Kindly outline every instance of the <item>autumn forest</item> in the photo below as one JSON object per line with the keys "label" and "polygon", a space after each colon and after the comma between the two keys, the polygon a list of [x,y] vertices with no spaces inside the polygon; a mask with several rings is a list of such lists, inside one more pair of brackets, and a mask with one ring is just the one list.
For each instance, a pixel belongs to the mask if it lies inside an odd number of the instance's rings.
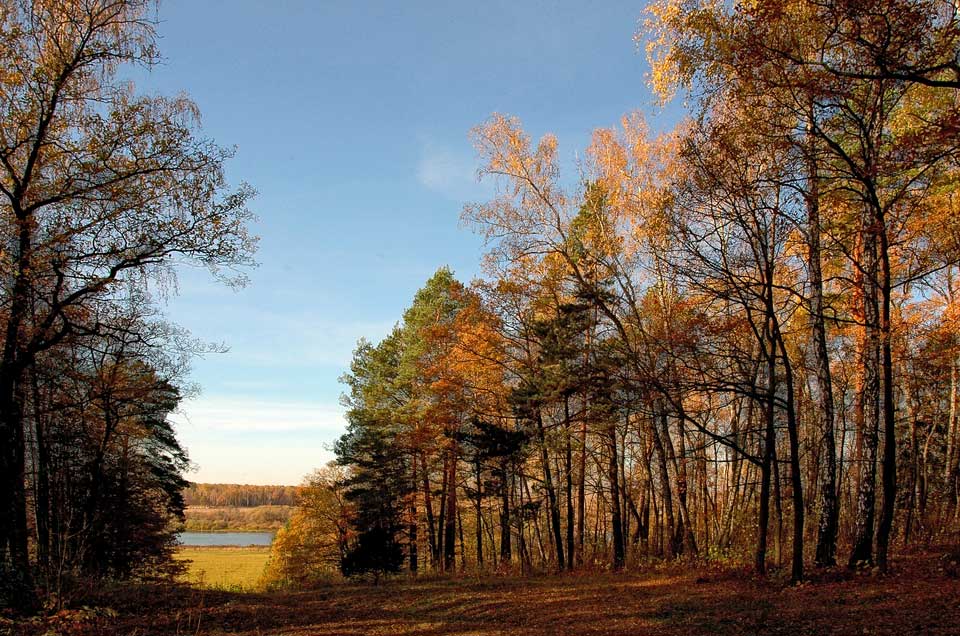
{"label": "autumn forest", "polygon": [[[342,378],[346,428],[332,448],[336,459],[309,475],[299,489],[191,488],[192,503],[217,506],[294,505],[273,541],[260,589],[274,597],[212,597],[210,605],[240,603],[247,610],[201,609],[180,585],[175,532],[183,516],[188,458],[169,419],[187,388],[187,359],[211,348],[164,320],[151,291],[185,260],[206,267],[228,284],[240,284],[254,253],[248,186],[230,187],[223,173],[231,152],[193,134],[196,107],[185,97],[142,97],[117,77],[120,64],[150,64],[156,44],[150,4],[132,0],[15,1],[1,3],[0,160],[4,344],[0,361],[0,596],[17,613],[109,602],[87,598],[91,581],[133,581],[158,588],[199,633],[254,633],[262,627],[294,633],[835,633],[879,620],[876,633],[956,633],[960,538],[960,14],[955,3],[930,0],[713,2],[666,0],[637,8],[636,44],[650,66],[646,81],[661,105],[683,102],[685,116],[670,130],[657,124],[657,108],[626,113],[616,127],[598,127],[573,161],[551,133],[535,139],[513,115],[493,113],[469,132],[490,197],[459,210],[461,225],[485,242],[480,277],[466,281],[444,265],[422,285],[385,339],[360,341]],[[96,633],[144,629],[121,609],[147,600],[123,594],[118,613],[76,618]],[[864,614],[822,602],[833,597],[874,599]],[[583,604],[593,617],[574,620],[560,610]],[[417,604],[447,594],[458,610]],[[395,593],[414,609],[391,605]]]}

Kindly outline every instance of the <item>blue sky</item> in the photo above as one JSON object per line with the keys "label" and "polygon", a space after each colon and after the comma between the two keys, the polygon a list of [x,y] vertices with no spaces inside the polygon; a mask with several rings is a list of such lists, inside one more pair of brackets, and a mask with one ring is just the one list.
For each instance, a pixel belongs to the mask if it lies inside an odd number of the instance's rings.
{"label": "blue sky", "polygon": [[166,62],[136,81],[143,91],[171,94],[186,91],[200,106],[204,135],[238,150],[227,168],[231,183],[248,182],[260,192],[252,206],[260,218],[254,230],[261,238],[257,269],[250,272],[251,284],[238,292],[218,285],[203,271],[185,270],[179,279],[180,294],[167,302],[167,315],[201,339],[226,343],[231,351],[196,360],[191,379],[202,387],[202,394],[184,403],[177,430],[198,467],[191,480],[251,483],[298,483],[307,472],[332,458],[328,445],[343,431],[339,376],[346,370],[354,344],[362,336],[375,340],[386,334],[423,282],[441,265],[450,265],[464,282],[477,275],[482,246],[479,239],[458,224],[464,202],[483,199],[490,191],[475,179],[477,164],[467,132],[495,111],[517,115],[534,136],[553,131],[570,162],[586,144],[593,127],[614,125],[624,113],[639,109],[655,114],[645,82],[646,63],[633,38],[643,5],[635,2],[293,2],[168,0],[159,7],[160,48]]}

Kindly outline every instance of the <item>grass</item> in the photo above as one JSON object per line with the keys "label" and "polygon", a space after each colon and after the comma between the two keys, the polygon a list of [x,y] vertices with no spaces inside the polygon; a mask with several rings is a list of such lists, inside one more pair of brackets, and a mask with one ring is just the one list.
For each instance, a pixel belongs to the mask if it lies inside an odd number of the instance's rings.
{"label": "grass", "polygon": [[189,561],[188,570],[185,577],[188,582],[208,588],[242,591],[256,589],[269,557],[270,547],[206,547],[186,546],[178,549],[175,559],[183,561]]}
{"label": "grass", "polygon": [[200,532],[244,531],[275,531],[284,526],[289,519],[293,508],[290,506],[274,505],[250,507],[220,507],[190,506],[185,509],[185,530]]}
{"label": "grass", "polygon": [[[110,608],[117,613],[77,619],[74,634],[161,636],[188,634],[199,636],[376,636],[697,636],[708,634],[729,634],[739,636],[843,636],[956,635],[960,619],[960,580],[944,571],[937,552],[901,554],[890,577],[836,570],[816,574],[815,579],[800,586],[789,586],[779,579],[757,580],[746,569],[655,567],[619,574],[592,572],[524,577],[472,576],[390,580],[378,586],[342,582],[311,591],[242,593],[183,586],[165,587],[123,586],[100,590],[82,603],[90,608]],[[44,624],[25,623],[12,633],[16,636],[39,636],[55,618]]]}

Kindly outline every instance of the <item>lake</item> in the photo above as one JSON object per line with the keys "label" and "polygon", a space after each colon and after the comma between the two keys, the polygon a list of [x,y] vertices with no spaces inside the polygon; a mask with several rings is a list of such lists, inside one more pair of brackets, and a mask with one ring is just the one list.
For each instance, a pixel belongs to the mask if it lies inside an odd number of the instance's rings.
{"label": "lake", "polygon": [[272,542],[275,533],[269,532],[179,532],[177,538],[180,544],[187,546],[269,546]]}

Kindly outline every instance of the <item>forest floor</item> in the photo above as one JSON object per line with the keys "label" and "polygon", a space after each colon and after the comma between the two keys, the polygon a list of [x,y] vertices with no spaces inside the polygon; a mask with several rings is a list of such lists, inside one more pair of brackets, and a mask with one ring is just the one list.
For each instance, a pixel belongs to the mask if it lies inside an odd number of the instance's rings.
{"label": "forest floor", "polygon": [[322,589],[302,592],[236,593],[181,587],[156,590],[132,587],[107,591],[85,602],[111,610],[87,612],[90,616],[73,625],[22,624],[10,633],[21,635],[44,633],[124,635],[225,635],[350,636],[354,635],[461,636],[631,635],[688,636],[705,634],[796,635],[890,635],[921,634],[939,636],[960,634],[960,580],[943,573],[936,551],[900,556],[891,576],[833,571],[800,586],[757,580],[742,570],[688,570],[675,567],[638,573],[612,574],[595,573],[526,577],[454,578],[412,581],[398,579],[377,585],[338,584]]}

